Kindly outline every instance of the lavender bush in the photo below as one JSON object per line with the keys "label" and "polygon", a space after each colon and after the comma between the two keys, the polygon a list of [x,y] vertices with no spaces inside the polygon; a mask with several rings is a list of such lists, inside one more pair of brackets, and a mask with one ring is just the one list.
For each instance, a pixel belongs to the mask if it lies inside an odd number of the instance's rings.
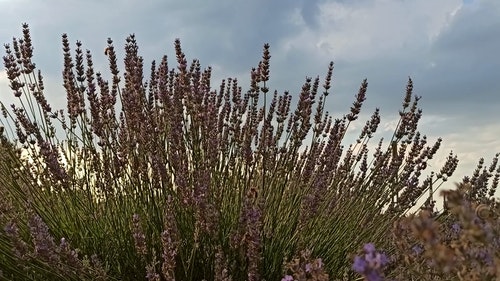
{"label": "lavender bush", "polygon": [[402,218],[395,223],[393,231],[393,240],[397,250],[393,258],[401,261],[394,264],[392,272],[396,280],[407,280],[418,276],[419,280],[497,280],[500,275],[500,211],[498,199],[493,198],[497,187],[500,174],[500,168],[497,164],[499,155],[497,153],[489,167],[483,167],[485,160],[481,159],[472,177],[465,177],[455,190],[446,190],[441,192],[446,200],[444,211],[440,213],[429,210],[424,210],[418,214]]}
{"label": "lavender bush", "polygon": [[[379,141],[374,152],[367,149],[380,123],[380,111],[376,109],[353,144],[346,144],[344,138],[350,125],[357,121],[366,96],[368,83],[364,79],[348,113],[335,119],[325,108],[333,77],[333,63],[329,64],[325,78],[307,78],[297,96],[270,90],[270,45],[264,45],[262,60],[250,72],[250,89],[244,93],[236,78],[227,78],[214,90],[211,83],[211,68],[202,68],[199,60],[187,61],[179,40],[175,41],[176,67],[170,67],[165,56],[157,63],[152,61],[149,79],[144,78],[144,64],[134,35],[127,37],[125,47],[124,72],[120,74],[114,44],[110,38],[104,55],[109,59],[110,80],[94,69],[92,54],[78,40],[73,51],[67,34],[62,35],[64,62],[63,83],[67,96],[67,109],[54,109],[46,100],[42,75],[33,62],[33,50],[29,29],[25,23],[22,37],[5,46],[4,63],[13,93],[19,102],[11,106],[1,104],[3,115],[0,178],[1,222],[0,241],[0,278],[16,280],[276,280],[351,280],[369,271],[358,263],[352,268],[352,255],[368,241],[392,255],[404,249],[388,238],[391,228],[401,222],[426,192],[435,190],[452,174],[459,161],[451,152],[442,170],[423,179],[422,174],[439,148],[441,139],[432,144],[416,129],[422,114],[410,79],[407,84],[398,125],[388,142]],[[401,269],[389,262],[387,277]],[[483,198],[484,192],[479,188],[469,196]],[[429,196],[425,207],[432,210],[434,201]]]}

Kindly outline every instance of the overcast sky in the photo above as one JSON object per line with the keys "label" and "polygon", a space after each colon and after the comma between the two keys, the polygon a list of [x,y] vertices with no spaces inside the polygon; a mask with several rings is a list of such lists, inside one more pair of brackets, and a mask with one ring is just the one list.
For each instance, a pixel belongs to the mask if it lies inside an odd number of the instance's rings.
{"label": "overcast sky", "polygon": [[[62,68],[61,34],[67,33],[73,45],[76,40],[82,40],[84,48],[93,51],[96,68],[107,75],[106,58],[103,52],[108,37],[113,39],[116,47],[122,48],[128,34],[135,33],[142,54],[147,63],[165,54],[174,59],[173,41],[179,37],[188,59],[198,58],[204,66],[212,65],[214,77],[212,85],[218,85],[223,77],[238,77],[244,85],[248,85],[249,71],[260,59],[263,43],[271,43],[271,88],[297,94],[306,76],[324,76],[330,61],[335,61],[333,93],[329,98],[328,109],[338,118],[347,112],[362,80],[367,77],[369,83],[366,107],[362,110],[366,119],[376,107],[380,107],[383,126],[387,134],[392,128],[400,106],[408,77],[414,79],[415,93],[423,97],[420,104],[425,113],[419,130],[433,140],[440,136],[444,139],[440,155],[433,168],[438,169],[451,149],[458,154],[461,164],[451,182],[460,180],[463,175],[471,173],[480,157],[485,157],[487,162],[500,150],[500,90],[496,83],[500,81],[500,0],[335,0],[295,0],[279,1],[257,0],[140,1],[124,0],[0,0],[0,42],[9,43],[13,36],[21,37],[21,23],[29,23],[35,51],[34,60],[46,79],[48,99],[61,107],[65,105],[61,74]],[[6,102],[11,96],[3,69],[0,73],[0,98]],[[363,127],[363,117],[357,127]]]}

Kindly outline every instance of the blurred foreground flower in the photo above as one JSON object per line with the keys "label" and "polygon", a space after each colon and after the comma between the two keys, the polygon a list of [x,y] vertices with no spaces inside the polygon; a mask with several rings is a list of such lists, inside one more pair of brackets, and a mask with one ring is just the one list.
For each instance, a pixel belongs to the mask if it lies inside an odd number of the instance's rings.
{"label": "blurred foreground flower", "polygon": [[365,254],[354,258],[353,270],[360,274],[364,276],[366,280],[373,281],[383,280],[383,267],[389,263],[387,256],[383,253],[377,252],[374,245],[371,243],[367,243],[369,244],[365,244],[364,249]]}

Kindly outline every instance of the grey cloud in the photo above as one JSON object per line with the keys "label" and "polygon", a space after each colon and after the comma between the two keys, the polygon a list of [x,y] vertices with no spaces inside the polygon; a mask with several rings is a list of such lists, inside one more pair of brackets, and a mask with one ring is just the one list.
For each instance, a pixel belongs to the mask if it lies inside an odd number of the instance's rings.
{"label": "grey cloud", "polygon": [[318,6],[319,1],[315,0],[311,1],[304,1],[302,4],[301,11],[301,15],[306,24],[311,28],[316,28],[317,26],[317,20],[319,12],[319,4]]}
{"label": "grey cloud", "polygon": [[425,91],[434,94],[433,99],[437,104],[428,106],[437,111],[444,104],[455,109],[455,114],[466,114],[470,112],[493,113],[498,115],[498,108],[500,104],[500,96],[497,87],[493,86],[500,78],[500,57],[497,52],[500,48],[500,37],[494,35],[500,33],[500,4],[496,1],[483,1],[481,5],[473,7],[463,6],[454,18],[447,29],[442,32],[431,48],[428,54],[432,67],[421,73],[422,80],[426,81]]}

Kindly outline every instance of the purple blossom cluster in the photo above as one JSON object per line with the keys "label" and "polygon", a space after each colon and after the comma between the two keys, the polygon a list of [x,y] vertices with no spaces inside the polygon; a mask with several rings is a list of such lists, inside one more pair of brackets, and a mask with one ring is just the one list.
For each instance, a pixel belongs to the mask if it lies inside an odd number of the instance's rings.
{"label": "purple blossom cluster", "polygon": [[385,266],[389,263],[388,257],[383,253],[376,251],[375,247],[372,243],[364,244],[364,255],[356,256],[354,259],[353,265],[352,267],[354,271],[362,275],[369,281],[379,281],[383,280],[383,270]]}

